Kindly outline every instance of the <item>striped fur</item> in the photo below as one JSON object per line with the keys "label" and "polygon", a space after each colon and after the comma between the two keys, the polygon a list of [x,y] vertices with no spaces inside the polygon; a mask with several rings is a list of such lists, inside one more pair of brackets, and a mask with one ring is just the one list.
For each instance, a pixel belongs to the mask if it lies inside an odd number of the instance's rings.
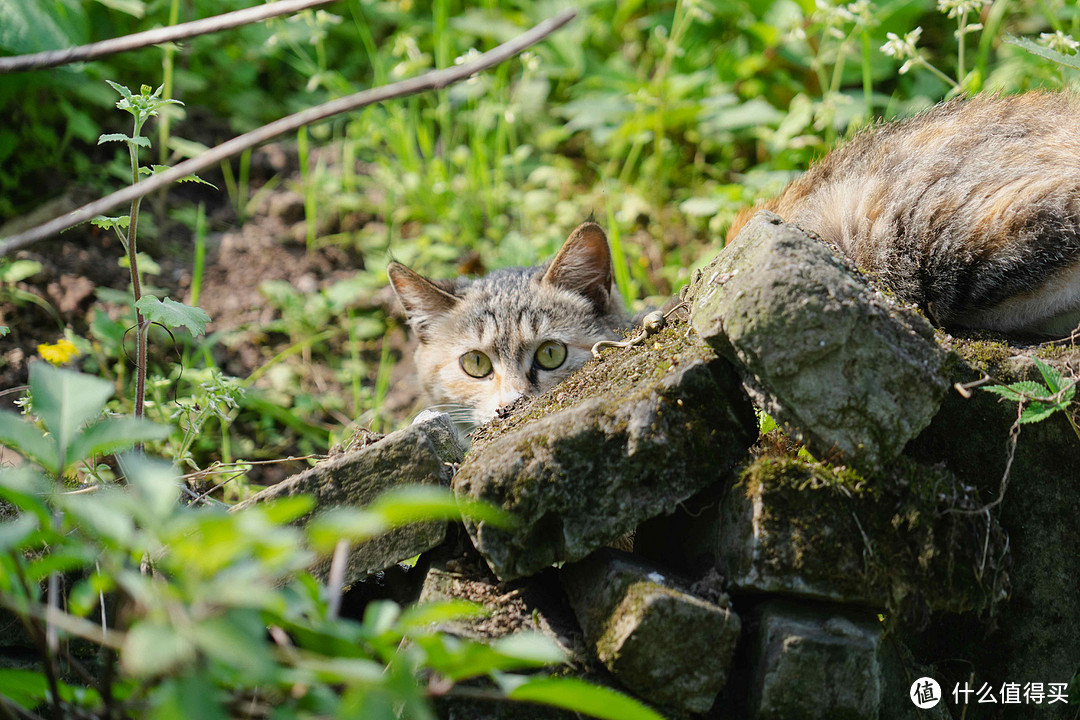
{"label": "striped fur", "polygon": [[[902,298],[919,306],[938,326],[960,328],[979,328],[1021,334],[1067,334],[1080,320],[1080,100],[1072,93],[1033,92],[1011,97],[981,96],[944,103],[908,120],[873,126],[824,158],[763,207],[837,245],[863,269],[875,275]],[[752,212],[743,211],[728,235],[733,238]]]}
{"label": "striped fur", "polygon": [[[524,395],[539,394],[568,376],[591,357],[590,350],[596,341],[618,337],[616,330],[628,323],[619,295],[613,290],[610,252],[603,231],[594,223],[585,223],[573,232],[554,259],[539,267],[498,269],[479,279],[458,278],[452,281],[432,282],[397,262],[389,266],[390,280],[420,341],[415,357],[419,378],[431,401],[461,409],[476,424],[487,422],[501,409]],[[534,353],[547,340],[555,340],[566,345],[566,360],[556,369],[546,370],[535,362]],[[482,378],[471,377],[463,368],[459,358],[472,351],[482,351],[492,362],[492,374]]]}

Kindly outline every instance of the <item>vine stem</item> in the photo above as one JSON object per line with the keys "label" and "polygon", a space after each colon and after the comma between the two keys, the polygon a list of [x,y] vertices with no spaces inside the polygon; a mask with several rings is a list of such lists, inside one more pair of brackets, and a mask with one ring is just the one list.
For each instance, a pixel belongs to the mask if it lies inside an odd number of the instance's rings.
{"label": "vine stem", "polygon": [[468,63],[431,71],[399,82],[366,90],[312,107],[268,124],[218,145],[199,156],[182,162],[171,168],[84,206],[72,212],[0,241],[0,256],[6,255],[86,221],[117,206],[143,196],[278,136],[324,119],[369,105],[430,90],[441,89],[503,62],[542,40],[577,16],[576,10],[568,9],[544,21]]}

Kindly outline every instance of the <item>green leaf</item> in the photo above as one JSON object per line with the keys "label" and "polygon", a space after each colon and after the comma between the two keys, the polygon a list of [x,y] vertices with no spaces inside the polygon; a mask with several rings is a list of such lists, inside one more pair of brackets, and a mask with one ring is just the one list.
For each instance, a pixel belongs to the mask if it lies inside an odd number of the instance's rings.
{"label": "green leaf", "polygon": [[0,47],[12,54],[26,54],[76,46],[90,42],[88,22],[83,4],[69,0],[65,2],[0,2]]}
{"label": "green leaf", "polygon": [[110,540],[122,547],[130,546],[135,536],[135,528],[131,510],[131,503],[125,492],[117,488],[106,488],[93,493],[79,495],[59,494],[56,498],[56,503],[66,511],[72,520],[82,527],[82,531],[95,535],[104,540]]}
{"label": "green leaf", "polygon": [[527,680],[506,692],[506,696],[513,700],[532,702],[565,709],[605,720],[665,720],[662,716],[638,701],[611,689],[593,685],[575,678],[563,678],[544,677]]}
{"label": "green leaf", "polygon": [[49,688],[48,681],[42,673],[30,670],[8,669],[0,669],[0,695],[27,710],[33,710],[48,699]]}
{"label": "green leaf", "polygon": [[151,621],[144,621],[135,625],[127,634],[121,650],[121,662],[126,671],[136,677],[150,677],[164,674],[195,660],[196,654],[195,646],[191,639],[177,632],[172,626]]}
{"label": "green leaf", "polygon": [[279,498],[271,501],[259,504],[259,509],[268,520],[275,524],[287,524],[309,513],[315,507],[315,498],[310,495],[297,495]]}
{"label": "green leaf", "polygon": [[94,455],[108,454],[131,447],[138,443],[154,441],[163,439],[169,435],[170,429],[147,420],[130,417],[113,417],[103,419],[89,426],[71,441],[68,453],[69,463],[88,459]]}
{"label": "green leaf", "polygon": [[[154,164],[149,167],[140,167],[138,172],[142,175],[153,176],[170,169],[171,166]],[[211,187],[217,189],[215,185],[204,180],[199,176],[192,174],[183,177],[177,180],[178,183],[192,182],[206,185]]]}
{"label": "green leaf", "polygon": [[1021,48],[1030,53],[1073,69],[1080,69],[1080,58],[1065,55],[1055,50],[1038,44],[1027,38],[1023,38],[1010,35],[1006,35],[1003,40],[1006,44],[1010,44]]}
{"label": "green leaf", "polygon": [[5,553],[11,550],[19,550],[28,537],[40,527],[38,516],[31,513],[17,515],[14,520],[0,523],[0,553]]}
{"label": "green leaf", "polygon": [[200,335],[204,333],[206,324],[210,322],[210,318],[202,309],[174,301],[167,297],[162,301],[152,295],[144,295],[135,305],[149,321],[160,323],[170,328],[187,327],[193,335]]}
{"label": "green leaf", "polygon": [[126,228],[130,225],[130,216],[128,215],[114,217],[102,216],[100,215],[90,219],[91,224],[104,229],[111,229],[115,227]]}
{"label": "green leaf", "polygon": [[44,268],[40,262],[28,260],[18,260],[1,266],[0,275],[0,281],[7,283],[13,283],[21,281],[33,276],[40,272]]}
{"label": "green leaf", "polygon": [[114,386],[107,381],[96,377],[53,367],[44,363],[34,363],[30,372],[30,386],[35,412],[56,439],[57,447],[58,466],[60,473],[73,461],[80,458],[69,458],[68,448],[82,425],[100,414],[106,401],[114,394]]}
{"label": "green leaf", "polygon": [[[121,466],[124,470],[128,485],[136,500],[136,506],[150,520],[162,520],[173,511],[181,491],[181,481],[174,467],[168,463],[149,459],[144,456],[136,454],[121,458]],[[163,439],[168,433],[168,429],[162,426],[145,423],[148,427],[165,431],[158,436]],[[134,418],[123,418],[123,420],[134,420]]]}
{"label": "green leaf", "polygon": [[[59,457],[54,437],[45,437],[39,429],[20,415],[6,411],[0,411],[0,445],[9,447],[54,475],[59,473]],[[43,363],[34,363],[35,367]]]}
{"label": "green leaf", "polygon": [[487,616],[491,613],[481,604],[464,600],[451,600],[442,602],[428,603],[410,607],[402,613],[399,623],[400,629],[404,632],[414,629],[426,629],[435,624],[454,620]]}
{"label": "green leaf", "polygon": [[428,520],[458,520],[462,515],[478,522],[485,522],[498,527],[506,527],[512,524],[512,517],[501,509],[486,503],[457,497],[448,489],[431,485],[413,485],[393,489],[382,494],[367,509],[381,516],[389,525],[394,526]]}
{"label": "green leaf", "polygon": [[1020,402],[1031,398],[1042,397],[1046,397],[1051,394],[1048,388],[1034,381],[1021,381],[1005,386],[999,385],[983,386],[983,390],[1000,395],[1006,399],[1016,402]]}
{"label": "green leaf", "polygon": [[565,653],[554,640],[538,632],[517,632],[496,640],[491,644],[492,649],[505,658],[510,658],[537,665],[550,665],[566,662],[567,658]]}
{"label": "green leaf", "polygon": [[9,326],[4,325],[0,325],[0,337],[3,337],[9,334],[10,330]]}
{"label": "green leaf", "polygon": [[1025,424],[1039,422],[1049,417],[1059,410],[1063,409],[1063,405],[1038,402],[1032,402],[1024,408],[1019,418],[1019,422]]}
{"label": "green leaf", "polygon": [[1042,361],[1038,358],[1033,357],[1032,359],[1050,390],[1050,394],[1056,394],[1062,390],[1063,386],[1062,377],[1060,373]]}
{"label": "green leaf", "polygon": [[107,7],[130,15],[137,18],[144,17],[146,10],[146,4],[141,0],[96,0],[101,4]]}
{"label": "green leaf", "polygon": [[106,79],[105,82],[108,84],[116,91],[125,99],[130,99],[132,95],[131,91],[127,87]]}
{"label": "green leaf", "polygon": [[38,519],[39,527],[51,527],[52,511],[43,499],[53,489],[54,484],[27,465],[17,467],[0,469],[0,497],[24,513],[33,513]]}
{"label": "green leaf", "polygon": [[99,136],[97,144],[100,145],[107,142],[124,142],[133,144],[140,147],[151,148],[151,142],[148,138],[141,136],[132,137],[121,133],[111,133],[109,134],[103,134]]}

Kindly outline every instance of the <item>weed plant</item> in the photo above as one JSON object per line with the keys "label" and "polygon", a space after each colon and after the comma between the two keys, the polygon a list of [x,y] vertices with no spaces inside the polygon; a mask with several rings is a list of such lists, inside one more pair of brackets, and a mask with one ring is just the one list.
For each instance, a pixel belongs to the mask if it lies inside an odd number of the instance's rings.
{"label": "weed plant", "polygon": [[[431,632],[430,621],[473,611],[459,606],[404,610],[377,604],[358,622],[334,617],[325,589],[303,571],[311,552],[327,550],[325,536],[368,537],[395,517],[447,516],[438,499],[399,498],[328,529],[300,532],[288,522],[308,510],[301,500],[233,517],[215,502],[239,498],[255,462],[325,452],[350,420],[385,431],[405,419],[386,410],[396,365],[403,360],[402,329],[378,302],[390,256],[437,277],[538,261],[553,254],[568,230],[592,213],[607,226],[620,290],[633,306],[676,291],[721,245],[736,211],[771,193],[857,129],[965,93],[1069,87],[1075,83],[1080,10],[1061,0],[816,0],[685,0],[618,2],[586,2],[577,21],[509,64],[439,92],[375,106],[304,131],[283,145],[300,172],[259,177],[251,153],[223,165],[217,193],[198,196],[226,212],[161,198],[142,209],[140,254],[120,218],[111,223],[127,245],[132,287],[100,288],[88,318],[61,318],[33,285],[41,266],[23,257],[0,264],[0,358],[12,348],[3,327],[22,307],[47,308],[57,342],[43,345],[42,359],[89,372],[79,376],[35,363],[27,420],[0,415],[0,439],[30,461],[2,477],[0,496],[19,513],[0,523],[0,604],[21,618],[44,663],[36,670],[0,670],[0,691],[29,714],[222,718],[250,707],[282,716],[430,717],[429,699],[446,684],[417,686],[412,672],[420,666],[453,683],[475,676],[495,678],[499,698],[535,699],[553,688],[511,672],[557,660],[547,644],[485,649]],[[139,176],[140,119],[121,150],[95,142],[118,131],[108,79],[118,88],[149,80],[162,89],[123,96],[184,102],[163,107],[154,135],[161,165],[315,102],[455,63],[552,14],[550,3],[344,0],[336,6],[217,35],[50,71],[0,77],[0,107],[11,120],[0,128],[0,224],[78,183],[98,194]],[[260,287],[271,322],[170,336],[147,327],[136,306],[143,274],[156,277],[155,255],[181,259],[191,269],[190,306],[204,295],[207,237],[257,217],[267,195],[284,187],[302,197],[302,244],[309,257],[335,247],[356,260],[355,272],[307,289],[271,280]],[[237,9],[248,1],[30,0],[0,6],[0,53],[23,53],[72,45]],[[175,503],[182,490],[173,471],[134,455],[115,462],[109,454],[139,442],[197,477],[217,461],[236,479],[215,490],[203,509]],[[615,717],[648,717],[648,712],[567,682],[557,690],[576,710]],[[1071,401],[1073,389],[1048,376],[1046,387],[1005,388],[1032,413],[1052,413]],[[257,362],[238,379],[224,372],[239,347],[254,345]],[[164,351],[127,362],[130,328]],[[158,307],[155,317],[174,327],[188,317]],[[145,420],[132,419],[144,396],[141,367],[145,369]]]}

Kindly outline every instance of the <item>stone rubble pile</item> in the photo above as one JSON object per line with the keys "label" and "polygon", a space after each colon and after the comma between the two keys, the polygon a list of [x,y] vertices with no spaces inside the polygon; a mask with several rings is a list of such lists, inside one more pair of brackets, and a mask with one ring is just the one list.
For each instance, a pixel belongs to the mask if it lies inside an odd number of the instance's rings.
{"label": "stone rubble pile", "polygon": [[[1038,377],[1030,360],[997,342],[955,339],[934,330],[918,312],[896,302],[823,242],[762,212],[688,286],[689,322],[676,322],[642,345],[608,350],[563,384],[475,433],[468,453],[454,440],[447,416],[434,416],[270,488],[250,502],[297,492],[314,493],[320,507],[364,503],[389,486],[413,483],[449,484],[460,497],[499,505],[518,520],[509,530],[469,521],[464,526],[403,528],[353,549],[347,583],[374,598],[372,573],[421,555],[393,596],[403,602],[463,597],[483,602],[491,614],[447,625],[447,631],[484,640],[526,630],[544,632],[568,650],[575,673],[635,695],[669,717],[857,720],[961,717],[950,691],[956,683],[1068,682],[1080,668],[1080,444],[1064,416],[1023,427],[1001,496],[1016,406],[976,389],[969,399],[952,387],[991,374],[997,382]],[[438,706],[443,718],[572,717],[517,705],[477,708],[447,701]],[[1067,705],[968,707],[967,718],[1072,718]],[[919,710],[910,700],[911,683],[922,675],[937,678],[946,697],[934,710]],[[1080,358],[1073,350],[1046,360],[1062,368]]]}

